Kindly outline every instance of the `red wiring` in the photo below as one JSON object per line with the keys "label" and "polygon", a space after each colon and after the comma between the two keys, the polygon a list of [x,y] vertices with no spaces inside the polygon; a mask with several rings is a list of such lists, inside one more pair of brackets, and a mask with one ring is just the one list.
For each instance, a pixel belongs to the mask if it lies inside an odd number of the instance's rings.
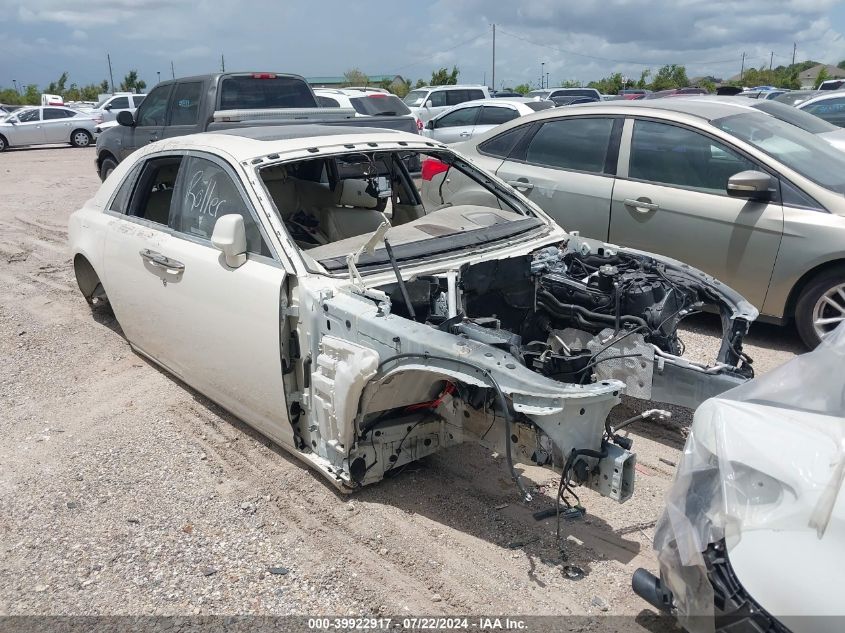
{"label": "red wiring", "polygon": [[442,393],[436,399],[431,401],[413,404],[406,407],[405,412],[415,411],[422,409],[433,409],[439,406],[443,402],[447,395],[451,395],[455,390],[455,385],[450,382],[446,382],[446,385]]}

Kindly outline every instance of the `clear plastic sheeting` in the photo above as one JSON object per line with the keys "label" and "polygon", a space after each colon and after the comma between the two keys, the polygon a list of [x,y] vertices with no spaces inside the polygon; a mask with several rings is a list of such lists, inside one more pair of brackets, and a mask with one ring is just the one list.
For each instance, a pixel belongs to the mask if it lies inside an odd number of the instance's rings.
{"label": "clear plastic sheeting", "polygon": [[[788,582],[791,571],[783,570],[784,578],[777,578],[779,553],[812,542],[808,564],[810,578],[832,567],[845,547],[840,526],[828,531],[830,525],[842,526],[842,503],[836,504],[845,475],[845,324],[830,334],[816,350],[798,357],[771,372],[703,403],[697,410],[672,487],[667,494],[665,511],[658,524],[654,544],[660,563],[662,580],[673,593],[680,623],[692,633],[714,631],[714,592],[702,552],[724,538],[729,556],[733,549],[754,550],[769,558],[757,561],[764,574],[735,566],[737,577],[752,597],[772,615],[799,616],[792,610],[813,605],[798,601],[791,605],[766,588]],[[769,546],[760,548],[761,542],[773,543],[773,534],[779,549]],[[798,595],[816,590],[796,587]],[[845,570],[833,570],[841,578]]]}

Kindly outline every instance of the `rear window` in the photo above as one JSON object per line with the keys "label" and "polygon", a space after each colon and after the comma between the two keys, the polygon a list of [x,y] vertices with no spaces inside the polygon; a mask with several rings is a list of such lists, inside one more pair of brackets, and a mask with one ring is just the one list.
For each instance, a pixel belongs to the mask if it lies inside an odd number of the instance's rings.
{"label": "rear window", "polygon": [[220,91],[220,110],[247,109],[293,108],[307,108],[318,107],[314,96],[307,84],[303,80],[294,77],[272,76],[265,78],[261,78],[249,75],[227,77],[222,80]]}
{"label": "rear window", "polygon": [[553,96],[567,96],[571,97],[575,96],[584,97],[597,97],[597,91],[593,89],[565,89],[563,90],[552,91]]}
{"label": "rear window", "polygon": [[835,131],[840,128],[814,115],[799,109],[779,103],[767,100],[763,100],[753,104],[753,107],[763,112],[814,134],[826,133]]}
{"label": "rear window", "polygon": [[376,93],[371,95],[349,98],[354,109],[360,114],[372,116],[383,116],[406,115],[411,113],[410,109],[396,95],[385,95]]}
{"label": "rear window", "polygon": [[544,100],[542,101],[535,101],[524,103],[528,108],[534,111],[539,111],[554,107],[554,103],[552,101]]}

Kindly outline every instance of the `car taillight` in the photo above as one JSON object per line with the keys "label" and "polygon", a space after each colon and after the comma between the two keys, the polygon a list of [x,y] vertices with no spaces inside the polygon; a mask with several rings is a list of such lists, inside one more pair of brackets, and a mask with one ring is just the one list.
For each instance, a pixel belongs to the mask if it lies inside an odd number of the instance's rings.
{"label": "car taillight", "polygon": [[270,73],[253,73],[251,78],[258,79],[274,79],[276,78],[276,74]]}
{"label": "car taillight", "polygon": [[435,158],[427,158],[422,162],[421,169],[421,174],[422,180],[427,181],[432,180],[434,176],[447,171],[449,169],[449,165]]}
{"label": "car taillight", "polygon": [[385,98],[390,95],[388,95],[381,93],[371,93],[366,96],[373,98]]}
{"label": "car taillight", "polygon": [[422,119],[417,117],[416,119],[416,123],[418,132],[419,133],[421,134],[423,129],[424,129],[424,125]]}

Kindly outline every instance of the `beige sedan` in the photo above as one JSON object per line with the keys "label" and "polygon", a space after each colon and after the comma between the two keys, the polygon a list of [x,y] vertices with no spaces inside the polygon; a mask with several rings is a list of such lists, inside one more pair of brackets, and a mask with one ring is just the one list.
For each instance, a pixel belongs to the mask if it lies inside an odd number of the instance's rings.
{"label": "beige sedan", "polygon": [[[696,266],[737,290],[761,311],[761,319],[781,323],[793,320],[803,340],[811,347],[845,318],[845,154],[811,133],[762,112],[716,100],[668,99],[639,102],[609,102],[557,109],[523,117],[454,147],[472,162],[503,179],[542,208],[568,230],[624,246],[663,254]],[[423,195],[429,204],[450,204],[450,171],[423,170]]]}

